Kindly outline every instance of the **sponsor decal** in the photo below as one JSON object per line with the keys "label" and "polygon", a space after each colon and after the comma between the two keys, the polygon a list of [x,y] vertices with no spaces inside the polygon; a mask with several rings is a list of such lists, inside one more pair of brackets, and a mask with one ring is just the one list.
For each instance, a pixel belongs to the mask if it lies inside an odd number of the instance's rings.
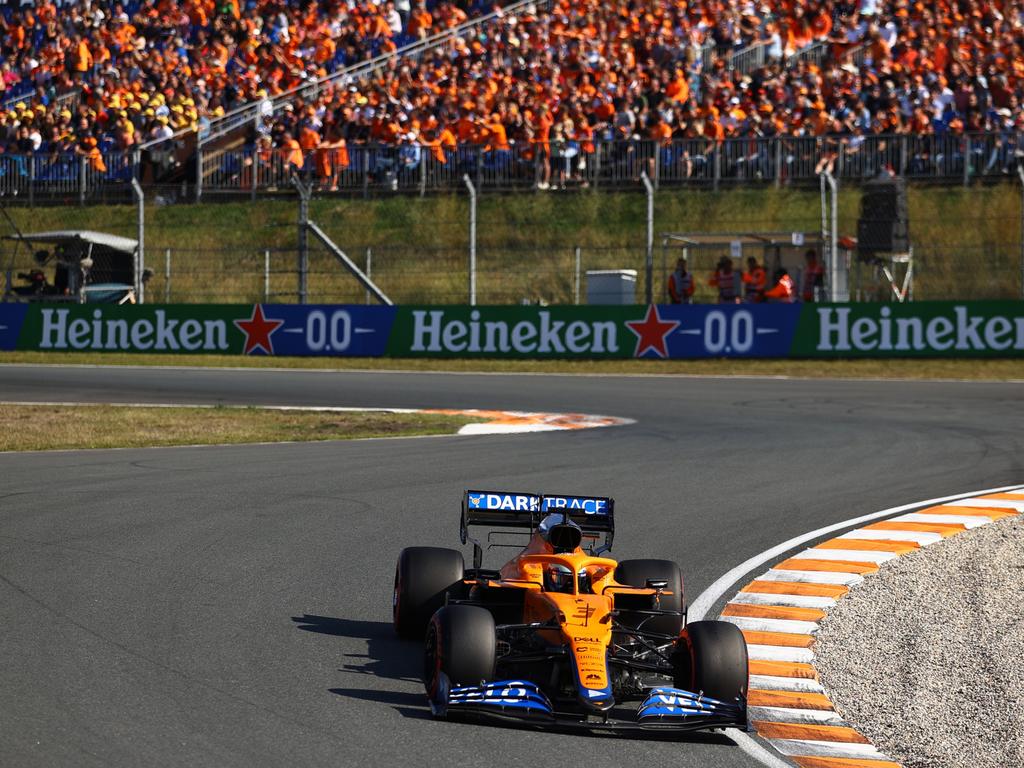
{"label": "sponsor decal", "polygon": [[[1024,357],[1024,303],[1011,301],[910,303],[611,306],[397,307],[350,305],[125,305],[48,303],[0,304],[0,350],[237,354],[241,355],[550,358],[625,358],[690,359],[714,357],[782,358],[873,357]],[[585,500],[576,508],[573,497],[557,497],[546,503],[552,506],[564,498],[569,508],[600,515],[601,499]]]}
{"label": "sponsor decal", "polygon": [[598,515],[607,514],[608,499],[602,498],[576,497],[552,496],[544,496],[542,503],[542,511],[554,511],[566,509],[582,511],[589,515]]}
{"label": "sponsor decal", "polygon": [[626,325],[637,337],[633,357],[642,357],[649,351],[653,352],[655,356],[666,359],[669,355],[667,347],[667,337],[681,325],[681,321],[675,320],[662,321],[657,306],[653,305],[648,307],[646,317],[641,321],[627,321]]}
{"label": "sponsor decal", "polygon": [[568,316],[582,314],[563,308],[545,310],[504,308],[476,309],[466,312],[466,308],[426,308],[406,310],[401,322],[411,324],[408,353],[425,355],[538,356],[614,355],[619,352],[619,323],[616,318],[602,317],[602,313],[588,312],[572,320]]}
{"label": "sponsor decal", "polygon": [[77,305],[72,307],[39,307],[34,348],[45,350],[160,352],[226,352],[232,349],[227,320],[221,317],[179,317],[162,308],[150,310],[144,313],[117,311],[107,307]]}
{"label": "sponsor decal", "polygon": [[497,493],[481,493],[469,492],[468,497],[469,509],[515,511],[538,511],[540,502],[539,497],[533,495],[523,494]]}
{"label": "sponsor decal", "polygon": [[284,324],[284,320],[269,320],[265,318],[262,306],[258,304],[253,307],[252,316],[246,320],[235,320],[234,325],[246,335],[243,354],[249,355],[260,348],[267,355],[274,355],[272,335]]}
{"label": "sponsor decal", "polygon": [[814,341],[814,353],[825,354],[917,355],[926,354],[999,354],[1024,352],[1024,310],[1019,306],[992,303],[983,305],[959,303],[940,304],[821,306],[810,308],[808,323],[817,325]]}

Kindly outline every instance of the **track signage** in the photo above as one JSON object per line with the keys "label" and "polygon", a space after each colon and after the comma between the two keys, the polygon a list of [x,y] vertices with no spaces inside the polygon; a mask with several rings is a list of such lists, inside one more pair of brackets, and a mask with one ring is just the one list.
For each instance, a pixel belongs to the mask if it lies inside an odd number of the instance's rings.
{"label": "track signage", "polygon": [[717,357],[771,358],[1024,356],[1024,302],[919,302],[907,304],[841,304],[529,307],[525,306],[425,306],[391,307],[352,305],[194,305],[0,304],[0,350],[21,350],[234,355],[599,359],[647,358],[686,359]]}

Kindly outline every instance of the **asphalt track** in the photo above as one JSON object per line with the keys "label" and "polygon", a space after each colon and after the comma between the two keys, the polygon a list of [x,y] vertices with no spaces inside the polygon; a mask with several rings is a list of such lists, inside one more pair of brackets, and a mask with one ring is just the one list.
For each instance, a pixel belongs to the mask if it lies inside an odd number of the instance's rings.
{"label": "asphalt track", "polygon": [[900,503],[1020,481],[1024,469],[1023,390],[1020,384],[540,376],[0,366],[0,400],[172,402],[566,410],[631,417],[635,425],[564,433],[297,444],[0,455],[0,763],[6,765],[429,765],[755,766],[733,743],[717,735],[660,740],[551,734],[429,720],[419,682],[419,647],[395,640],[390,625],[391,580],[397,551],[409,544],[457,545],[458,499],[466,486],[613,495],[619,505],[615,557],[669,557],[682,563],[691,599],[735,564],[805,531]]}

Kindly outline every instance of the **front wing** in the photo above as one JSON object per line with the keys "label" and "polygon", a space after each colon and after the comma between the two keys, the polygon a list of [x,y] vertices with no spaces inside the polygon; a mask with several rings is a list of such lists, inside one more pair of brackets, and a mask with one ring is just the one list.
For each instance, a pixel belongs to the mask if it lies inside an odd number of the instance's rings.
{"label": "front wing", "polygon": [[725,702],[676,688],[660,687],[651,689],[633,714],[633,720],[588,717],[580,713],[558,712],[540,687],[530,681],[510,680],[492,682],[477,686],[451,686],[443,673],[437,688],[429,700],[433,714],[439,717],[467,716],[558,728],[581,728],[589,730],[661,730],[684,731],[735,727],[747,729],[746,701],[741,699],[734,702]]}

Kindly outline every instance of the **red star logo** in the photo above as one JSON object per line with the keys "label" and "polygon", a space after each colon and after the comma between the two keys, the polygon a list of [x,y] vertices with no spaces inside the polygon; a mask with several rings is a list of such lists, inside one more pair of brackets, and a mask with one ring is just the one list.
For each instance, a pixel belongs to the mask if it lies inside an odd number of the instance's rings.
{"label": "red star logo", "polygon": [[251,318],[247,320],[235,320],[234,324],[246,335],[246,340],[243,354],[251,354],[256,348],[262,348],[265,353],[270,355],[274,354],[273,346],[270,337],[285,322],[281,320],[266,319],[263,313],[262,306],[258,304],[254,306]]}
{"label": "red star logo", "polygon": [[627,321],[626,324],[637,337],[637,344],[633,357],[640,357],[649,350],[653,350],[658,357],[664,358],[668,357],[666,342],[666,337],[682,323],[678,321],[662,321],[656,305],[649,305],[645,319],[641,321]]}

